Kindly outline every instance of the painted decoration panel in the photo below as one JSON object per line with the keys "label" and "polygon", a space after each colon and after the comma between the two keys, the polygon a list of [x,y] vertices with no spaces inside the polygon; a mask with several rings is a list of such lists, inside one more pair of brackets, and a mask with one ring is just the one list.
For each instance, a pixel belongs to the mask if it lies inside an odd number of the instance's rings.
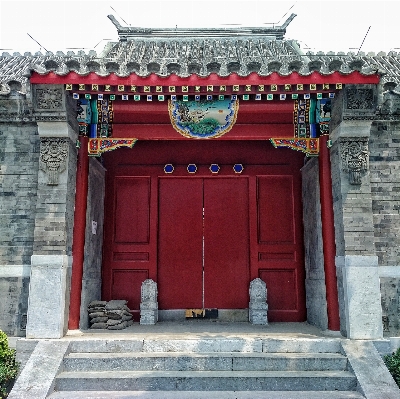
{"label": "painted decoration panel", "polygon": [[169,100],[169,113],[172,125],[177,132],[186,137],[190,138],[207,139],[220,137],[230,131],[235,124],[239,107],[239,100],[225,99],[223,100],[182,101],[178,100],[174,101]]}

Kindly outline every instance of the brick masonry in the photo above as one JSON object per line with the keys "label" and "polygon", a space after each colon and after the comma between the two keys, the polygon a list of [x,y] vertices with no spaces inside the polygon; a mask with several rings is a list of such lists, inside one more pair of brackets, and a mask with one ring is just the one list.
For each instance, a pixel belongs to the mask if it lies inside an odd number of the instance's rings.
{"label": "brick masonry", "polygon": [[351,255],[375,255],[371,189],[369,172],[364,173],[361,180],[361,185],[353,185],[349,183],[349,178],[348,173],[344,172],[340,154],[342,150],[341,138],[333,143],[330,153],[332,172],[333,199],[335,218],[335,228],[336,248],[338,256]]}
{"label": "brick masonry", "polygon": [[376,121],[372,125],[369,145],[373,219],[375,238],[375,249],[380,266],[393,267],[393,277],[380,277],[381,288],[384,334],[394,336],[400,335],[400,279],[395,271],[400,265],[400,146],[400,121]]}
{"label": "brick masonry", "polygon": [[26,125],[10,126],[0,123],[0,252],[0,265],[13,264],[17,265],[30,264],[30,258],[33,248],[33,233],[34,229],[38,179],[39,138],[37,134],[37,127],[30,124]]}
{"label": "brick masonry", "polygon": [[400,264],[399,260],[400,250],[400,122],[383,122],[374,122],[372,126],[369,146],[370,154],[370,167],[372,199],[374,234],[375,238],[375,250],[379,260],[379,265],[386,266],[395,266]]}
{"label": "brick masonry", "polygon": [[39,181],[35,223],[34,242],[33,250],[36,255],[72,255],[72,241],[73,219],[75,184],[77,151],[75,142],[66,138],[69,146],[67,165],[67,170],[59,174],[59,184],[56,186],[51,186],[47,184],[47,177],[45,171],[39,170]]}
{"label": "brick masonry", "polygon": [[[33,252],[34,233],[38,178],[39,139],[35,123],[0,123],[0,291],[1,295],[0,304],[0,329],[10,335],[22,337],[25,333],[26,318],[28,303],[28,297],[29,277],[19,271],[24,267],[29,270],[30,258]],[[16,272],[10,274],[15,268]]]}

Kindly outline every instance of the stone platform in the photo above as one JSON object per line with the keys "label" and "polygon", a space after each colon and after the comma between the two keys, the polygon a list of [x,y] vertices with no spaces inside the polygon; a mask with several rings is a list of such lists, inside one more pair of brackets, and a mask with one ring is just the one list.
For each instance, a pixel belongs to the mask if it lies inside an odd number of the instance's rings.
{"label": "stone platform", "polygon": [[31,346],[32,352],[11,394],[8,399],[49,398],[144,398],[262,398],[379,398],[399,398],[400,394],[383,363],[378,351],[387,351],[391,344],[387,341],[357,341],[345,339],[336,333],[323,332],[305,323],[272,323],[267,326],[194,319],[179,323],[158,323],[152,326],[135,324],[127,329],[114,332],[104,331],[71,331],[60,340],[35,340],[22,339],[17,342],[19,356]]}

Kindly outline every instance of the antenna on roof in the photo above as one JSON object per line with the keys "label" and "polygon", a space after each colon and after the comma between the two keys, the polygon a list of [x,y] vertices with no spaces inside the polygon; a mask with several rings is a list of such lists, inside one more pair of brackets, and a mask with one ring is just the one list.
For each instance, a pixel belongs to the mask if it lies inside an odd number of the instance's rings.
{"label": "antenna on roof", "polygon": [[47,52],[49,51],[36,40],[28,33],[26,34],[33,40],[42,48]]}
{"label": "antenna on roof", "polygon": [[262,23],[264,24],[273,25],[274,28],[276,24],[277,26],[282,20],[289,12],[295,5],[298,2],[296,1],[289,9],[281,18],[278,22],[272,22]]}
{"label": "antenna on roof", "polygon": [[297,2],[295,2],[289,9],[282,17],[279,21],[278,24],[283,20],[283,19],[290,11],[295,5]]}
{"label": "antenna on roof", "polygon": [[369,27],[360,46],[357,53],[358,56],[358,52],[359,53],[361,49],[368,34],[371,27],[370,25]]}
{"label": "antenna on roof", "polygon": [[102,41],[109,40],[113,40],[111,39],[103,39],[99,41],[93,48],[94,50]]}
{"label": "antenna on roof", "polygon": [[126,22],[118,13],[111,5],[110,7],[117,15],[125,24],[131,26],[131,25]]}

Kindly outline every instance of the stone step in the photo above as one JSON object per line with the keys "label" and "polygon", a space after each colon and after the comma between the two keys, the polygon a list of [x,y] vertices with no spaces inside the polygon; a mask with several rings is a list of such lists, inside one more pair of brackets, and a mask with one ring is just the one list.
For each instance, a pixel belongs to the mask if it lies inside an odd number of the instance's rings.
{"label": "stone step", "polygon": [[347,357],[337,353],[254,353],[195,353],[191,354],[177,352],[167,353],[163,352],[153,353],[139,352],[141,353],[71,353],[64,358],[64,371],[112,371],[121,370],[126,371],[143,370],[198,371],[244,371],[248,370],[263,371],[282,371],[286,370],[301,371],[317,370],[321,371],[332,370],[347,370]]}
{"label": "stone step", "polygon": [[208,337],[186,338],[188,337],[177,338],[173,336],[168,337],[160,337],[137,339],[114,339],[110,340],[100,339],[77,339],[71,340],[69,352],[89,352],[93,353],[108,352],[179,352],[195,353],[226,352],[233,352],[258,353],[262,352],[271,353],[340,353],[341,349],[341,343],[340,339],[332,338],[309,339],[305,338],[275,338],[259,336],[251,337]]}
{"label": "stone step", "polygon": [[352,391],[260,391],[234,391],[236,392],[223,391],[154,391],[64,391],[51,393],[48,399],[133,399],[137,398],[142,399],[206,399],[214,398],[223,399],[365,399],[362,394]]}
{"label": "stone step", "polygon": [[222,391],[272,391],[276,390],[293,391],[355,391],[357,383],[356,377],[347,371],[242,371],[105,371],[101,372],[62,372],[56,377],[55,386],[55,391],[100,391],[122,391],[126,390],[161,391],[211,391],[215,390]]}

